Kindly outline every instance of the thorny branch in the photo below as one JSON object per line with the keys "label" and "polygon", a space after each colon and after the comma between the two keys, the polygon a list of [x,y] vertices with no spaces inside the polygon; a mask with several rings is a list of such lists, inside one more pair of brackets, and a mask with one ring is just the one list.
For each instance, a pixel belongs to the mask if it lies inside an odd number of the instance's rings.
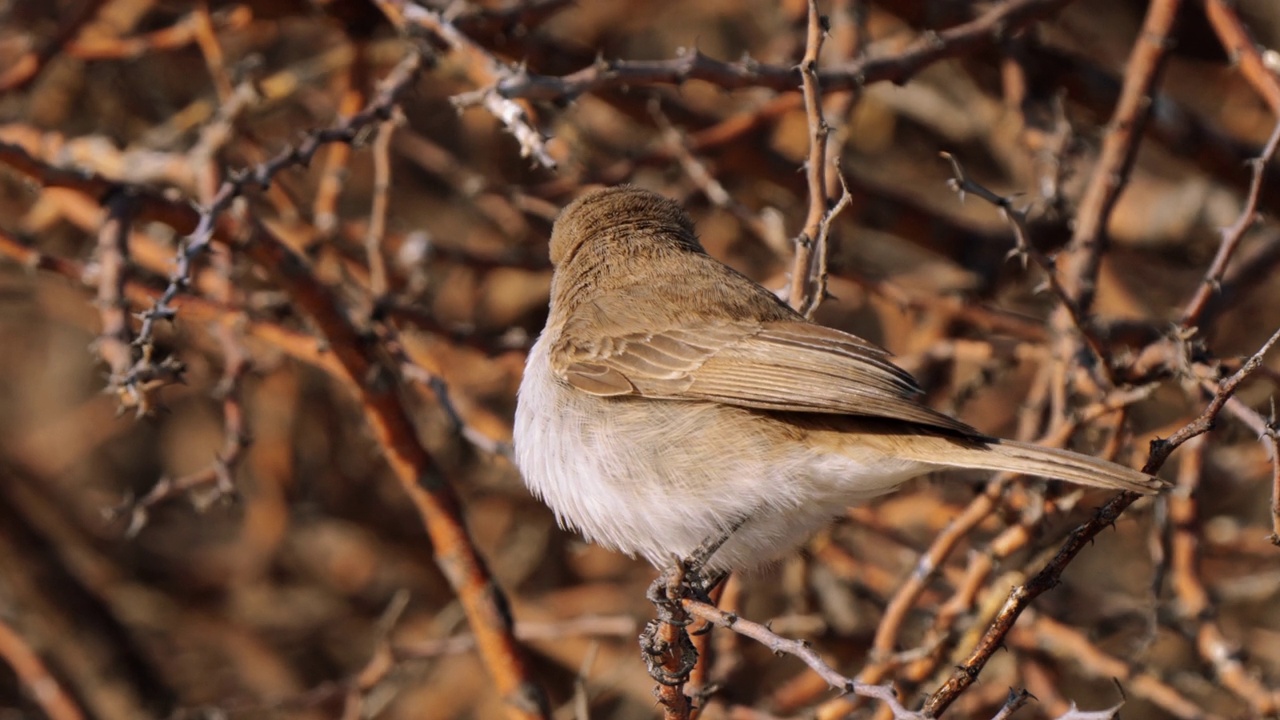
{"label": "thorny branch", "polygon": [[[489,93],[508,99],[552,100],[570,100],[586,93],[613,87],[681,83],[694,79],[706,81],[727,90],[762,87],[778,91],[793,91],[802,81],[800,68],[769,65],[749,58],[736,62],[727,62],[709,57],[696,49],[688,49],[675,59],[654,61],[599,60],[591,66],[562,77],[538,75],[523,67],[500,73],[493,87],[458,99],[460,105],[482,104]],[[841,66],[816,72],[816,81],[828,91],[853,90],[878,82],[903,83],[924,68],[944,59],[961,55],[1013,33],[1069,4],[1072,0],[1012,0],[999,4],[976,19],[939,32],[927,33],[903,50],[886,57],[863,57]]]}
{"label": "thorny branch", "polygon": [[827,236],[829,205],[826,176],[827,140],[830,129],[823,114],[821,91],[818,78],[818,63],[828,22],[820,13],[816,0],[809,0],[805,50],[800,66],[804,104],[809,130],[809,149],[805,169],[806,181],[809,194],[809,207],[802,231],[795,240],[795,254],[789,298],[791,305],[806,317],[810,318],[825,294],[825,267],[821,278],[815,280],[813,262],[815,252],[824,262],[829,250],[824,245],[819,246],[819,238]]}
{"label": "thorny branch", "polygon": [[[486,84],[510,74],[512,71],[463,33],[443,14],[403,0],[375,0],[392,24],[405,33],[414,28],[425,30],[441,40],[450,50],[467,56],[467,67],[475,73],[479,82]],[[483,89],[456,101],[459,108],[480,104],[502,123],[519,143],[522,156],[531,157],[546,169],[555,169],[556,163],[545,146],[545,139],[535,127],[526,109],[512,99],[489,89]]]}
{"label": "thorny branch", "polygon": [[[924,713],[936,718],[967,688],[974,682],[987,662],[997,650],[1019,616],[1037,596],[1058,584],[1062,573],[1070,562],[1104,529],[1113,525],[1122,513],[1141,496],[1125,492],[1116,496],[1097,512],[1094,518],[1074,530],[1053,559],[1048,563],[1028,582],[1014,588],[992,624],[972,652],[953,674],[924,704]],[[1216,393],[1201,414],[1165,440],[1153,440],[1143,472],[1153,474],[1161,468],[1173,450],[1190,440],[1211,430],[1223,408],[1239,386],[1261,365],[1265,356],[1280,338],[1279,329],[1234,374],[1220,382]]]}
{"label": "thorny branch", "polygon": [[177,314],[172,304],[175,297],[189,286],[196,261],[207,251],[217,230],[219,216],[250,187],[265,189],[270,186],[274,177],[284,169],[295,166],[305,166],[324,145],[338,142],[351,143],[369,127],[388,118],[400,97],[413,84],[421,65],[420,53],[410,52],[388,75],[374,100],[360,112],[340,122],[336,127],[310,133],[299,145],[286,147],[269,160],[253,168],[234,173],[224,181],[208,205],[201,209],[197,226],[183,241],[169,284],[151,309],[142,314],[142,324],[134,343],[145,349],[151,346],[156,323],[161,320],[171,320]]}
{"label": "thorny branch", "polygon": [[966,193],[974,194],[996,207],[1014,232],[1015,247],[1009,252],[1009,257],[1019,258],[1024,268],[1029,257],[1044,274],[1046,285],[1068,314],[1074,327],[1100,362],[1104,372],[1110,374],[1105,350],[1080,306],[1064,286],[1055,263],[1031,243],[1028,232],[1026,211],[1015,208],[1011,198],[998,194],[972,179],[964,170],[959,161],[954,155],[944,152],[941,156],[951,164],[954,178],[947,184],[963,199]]}
{"label": "thorny branch", "polygon": [[1244,205],[1236,221],[1230,226],[1221,230],[1221,240],[1217,251],[1192,299],[1188,303],[1180,321],[1181,328],[1189,329],[1197,326],[1206,310],[1212,297],[1221,290],[1221,284],[1229,263],[1247,232],[1257,224],[1259,218],[1257,212],[1259,198],[1267,168],[1280,146],[1280,123],[1277,123],[1260,154],[1249,162],[1251,178]]}

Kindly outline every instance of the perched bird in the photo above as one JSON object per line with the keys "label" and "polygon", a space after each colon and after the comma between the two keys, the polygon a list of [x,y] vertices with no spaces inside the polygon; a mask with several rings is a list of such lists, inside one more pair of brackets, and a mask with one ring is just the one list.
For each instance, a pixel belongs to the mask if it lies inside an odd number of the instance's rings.
{"label": "perched bird", "polygon": [[1164,483],[1143,473],[1082,454],[990,437],[917,401],[918,385],[883,349],[856,336],[808,322],[767,289],[709,256],[698,242],[692,221],[675,202],[641,188],[623,186],[590,192],[567,206],[556,220],[549,245],[554,270],[548,322],[528,358],[518,397],[514,435],[516,461],[530,490],[552,508],[561,524],[578,530],[587,540],[667,566],[718,534],[733,531],[705,566],[710,571],[752,568],[792,551],[847,506],[890,492],[907,480],[945,466],[1016,472],[1141,493],[1156,492]]}

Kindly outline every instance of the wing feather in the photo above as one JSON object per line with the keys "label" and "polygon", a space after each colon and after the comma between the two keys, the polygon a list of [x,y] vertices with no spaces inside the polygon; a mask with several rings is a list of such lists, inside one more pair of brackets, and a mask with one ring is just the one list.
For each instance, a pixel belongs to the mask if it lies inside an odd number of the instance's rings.
{"label": "wing feather", "polygon": [[712,322],[688,325],[653,333],[634,334],[598,340],[590,345],[563,340],[553,349],[553,365],[564,380],[582,391],[603,396],[633,395],[658,399],[706,400],[759,409],[873,416],[918,422],[967,434],[977,432],[963,423],[932,410],[915,399],[921,392],[913,377],[890,361],[886,350],[853,335],[798,320],[764,322]]}

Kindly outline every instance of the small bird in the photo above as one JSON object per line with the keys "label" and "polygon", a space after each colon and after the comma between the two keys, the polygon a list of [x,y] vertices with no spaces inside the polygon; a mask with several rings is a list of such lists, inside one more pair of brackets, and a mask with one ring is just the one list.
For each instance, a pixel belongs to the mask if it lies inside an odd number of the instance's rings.
{"label": "small bird", "polygon": [[907,480],[946,467],[1015,472],[1140,493],[1154,493],[1165,484],[1141,472],[1082,454],[991,437],[916,400],[921,390],[909,373],[893,364],[886,350],[856,336],[809,322],[765,288],[708,255],[697,240],[692,221],[676,202],[634,186],[592,191],[568,205],[557,218],[549,241],[553,274],[548,322],[530,353],[519,390],[514,431],[515,459],[529,489],[554,511],[561,525],[578,530],[587,540],[667,567],[717,535],[729,536],[704,565],[709,572],[750,569],[793,551],[846,507],[892,491]]}

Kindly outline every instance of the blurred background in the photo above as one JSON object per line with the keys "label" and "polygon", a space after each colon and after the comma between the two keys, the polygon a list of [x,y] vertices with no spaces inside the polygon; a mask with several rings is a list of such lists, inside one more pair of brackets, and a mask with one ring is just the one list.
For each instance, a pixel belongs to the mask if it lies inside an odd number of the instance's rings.
{"label": "blurred background", "polygon": [[[809,128],[798,85],[784,76],[804,55],[806,3],[784,2],[423,2],[435,22],[400,22],[404,6],[353,0],[190,2],[183,0],[14,0],[0,5],[0,479],[0,718],[489,718],[505,712],[423,528],[317,322],[270,268],[220,235],[142,351],[170,368],[137,389],[113,381],[112,343],[139,335],[141,313],[167,285],[185,227],[144,212],[132,218],[124,247],[104,241],[112,182],[143,189],[173,206],[207,206],[222,181],[378,101],[379,81],[419,52],[423,65],[388,114],[226,207],[227,217],[255,217],[307,262],[307,271],[402,381],[395,394],[461,505],[474,542],[511,604],[533,675],[558,717],[643,718],[660,714],[635,639],[653,610],[643,592],[655,573],[647,564],[583,544],[527,493],[509,458],[510,423],[526,351],[546,319],[548,234],[557,210],[591,184],[639,183],[682,201],[710,254],[783,292],[806,213]],[[1065,330],[1041,268],[1009,259],[1015,233],[992,204],[950,190],[949,151],[970,177],[1025,210],[1030,244],[1049,257],[1068,247],[1136,46],[1149,5],[1135,0],[961,2],[832,0],[821,68],[842,75],[825,94],[828,184],[838,197],[837,166],[849,185],[850,204],[832,225],[828,292],[816,320],[880,342],[922,381],[930,403],[994,434],[1053,441],[1140,467],[1153,437],[1168,437],[1202,411],[1210,387],[1280,327],[1280,190],[1272,164],[1261,177],[1259,212],[1193,323],[1183,321],[1227,228],[1246,212],[1251,165],[1277,124],[1280,5],[1242,0],[1228,11],[1256,44],[1229,53],[1203,2],[1182,2],[1124,191],[1112,211],[1087,323],[1110,367],[1108,388],[1089,353],[1061,353]],[[951,716],[991,717],[1015,686],[1038,697],[1018,718],[1124,705],[1124,718],[1262,717],[1280,710],[1280,550],[1272,545],[1272,447],[1258,433],[1279,376],[1271,358],[1209,435],[1180,449],[1162,474],[1183,491],[1137,504],[1068,567],[1061,585],[1036,600]],[[721,605],[813,645],[843,674],[896,685],[916,707],[970,651],[1011,587],[1035,573],[1107,494],[957,472],[920,480],[869,507],[851,509],[802,555],[730,582]],[[874,716],[880,707],[845,703],[801,663],[719,630],[704,645],[702,718]],[[658,71],[567,86],[500,99],[524,112],[522,140],[483,101],[494,81],[574,74],[598,61],[655,61]],[[932,44],[947,51],[893,75],[882,69]],[[725,64],[673,84],[692,52]],[[121,267],[128,280],[124,299],[103,294]],[[62,694],[33,694],[30,678],[50,680]],[[910,584],[927,552],[936,566]]]}

